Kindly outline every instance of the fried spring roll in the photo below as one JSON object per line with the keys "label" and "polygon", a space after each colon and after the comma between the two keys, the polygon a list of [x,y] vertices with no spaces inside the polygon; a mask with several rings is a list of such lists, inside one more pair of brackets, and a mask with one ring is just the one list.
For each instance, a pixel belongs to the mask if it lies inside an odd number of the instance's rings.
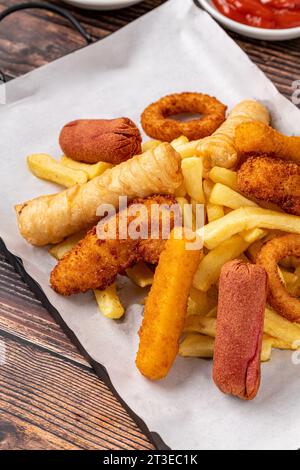
{"label": "fried spring roll", "polygon": [[84,184],[75,186],[56,194],[40,197],[16,206],[18,224],[21,235],[31,244],[39,246],[60,242],[65,237],[98,223],[97,209],[102,204],[110,204],[118,208],[120,196],[127,196],[129,200],[139,197],[146,197],[155,194],[173,194],[183,181],[180,167],[181,161],[180,155],[168,144],[162,144],[153,150],[132,158],[111,169],[106,170],[103,174]]}
{"label": "fried spring roll", "polygon": [[260,362],[263,334],[264,312],[266,303],[267,287],[267,276],[265,270],[256,265],[248,264],[235,260],[224,265],[221,274],[219,286],[219,299],[217,319],[217,326],[214,355],[213,378],[219,389],[224,393],[233,395],[245,400],[250,400],[256,397],[260,384]]}

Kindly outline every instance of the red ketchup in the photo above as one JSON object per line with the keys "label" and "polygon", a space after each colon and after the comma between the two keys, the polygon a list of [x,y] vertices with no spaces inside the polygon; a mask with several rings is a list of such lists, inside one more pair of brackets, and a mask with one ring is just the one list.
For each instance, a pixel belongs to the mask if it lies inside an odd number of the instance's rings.
{"label": "red ketchup", "polygon": [[215,6],[222,14],[231,19],[240,23],[259,28],[282,29],[290,28],[300,26],[300,0],[211,0]]}

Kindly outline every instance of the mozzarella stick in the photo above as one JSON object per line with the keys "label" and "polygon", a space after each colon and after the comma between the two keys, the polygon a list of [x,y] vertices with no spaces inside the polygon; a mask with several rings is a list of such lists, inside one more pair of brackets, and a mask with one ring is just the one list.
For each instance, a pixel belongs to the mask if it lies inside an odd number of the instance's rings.
{"label": "mozzarella stick", "polygon": [[164,378],[168,373],[175,359],[179,349],[179,341],[185,322],[188,298],[194,274],[200,260],[201,250],[188,250],[186,238],[176,239],[173,231],[170,238],[167,242],[165,249],[162,253],[154,277],[154,281],[145,305],[143,322],[139,333],[140,341],[136,361],[137,368],[143,375],[152,380],[158,380]]}
{"label": "mozzarella stick", "polygon": [[75,186],[57,194],[40,197],[16,206],[18,224],[21,235],[31,244],[41,246],[60,242],[64,238],[97,223],[99,218],[96,213],[98,208],[101,204],[110,204],[117,208],[120,196],[127,196],[129,200],[139,197],[146,197],[155,194],[174,194],[175,190],[182,184],[181,163],[181,158],[171,145],[164,143],[154,149],[107,170],[103,174],[84,184]]}
{"label": "mozzarella stick", "polygon": [[217,325],[214,354],[213,379],[220,390],[224,393],[233,395],[245,400],[250,400],[256,397],[260,383],[260,360],[262,345],[264,318],[267,290],[267,276],[265,270],[258,266],[235,260],[224,265],[221,274],[219,286],[219,300],[217,316]]}

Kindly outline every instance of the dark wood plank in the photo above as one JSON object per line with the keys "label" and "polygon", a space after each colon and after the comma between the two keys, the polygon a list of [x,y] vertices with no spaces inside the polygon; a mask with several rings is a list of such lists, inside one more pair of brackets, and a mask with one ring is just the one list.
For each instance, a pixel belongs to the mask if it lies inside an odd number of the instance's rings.
{"label": "dark wood plank", "polygon": [[[67,54],[85,45],[84,40],[65,19],[55,14],[42,10],[28,10],[17,12],[6,18],[0,24],[0,69],[10,77],[18,76]],[[56,0],[51,2],[62,6],[73,13],[95,40],[103,38],[167,0],[154,0],[146,1],[134,7],[114,12],[104,12],[81,10]],[[18,4],[20,0],[2,0],[0,7],[0,11],[11,5]]]}
{"label": "dark wood plank", "polygon": [[[84,46],[85,42],[77,32],[60,16],[40,10],[28,10],[24,12],[19,12],[4,20],[0,27],[0,68],[10,77],[18,76],[35,68]],[[292,92],[292,81],[299,79],[300,65],[300,38],[295,40],[282,42],[263,42],[242,37],[234,33],[230,34],[255,63],[265,72],[283,94],[290,99]],[[83,10],[64,4],[58,0],[52,2],[60,5],[72,12],[77,19],[82,23],[95,40],[101,39],[154,8],[164,3],[167,0],[148,0],[132,7],[112,12],[103,12]],[[0,11],[9,5],[16,4],[20,0],[2,0],[0,7]]]}
{"label": "dark wood plank", "polygon": [[5,347],[5,363],[0,366],[0,449],[16,448],[21,449],[37,448],[76,449],[152,449],[151,445],[141,433],[135,424],[119,403],[113,398],[107,388],[88,367],[41,348],[26,341],[16,340],[10,335],[4,335],[0,330],[0,341],[3,360],[3,343]]}
{"label": "dark wood plank", "polygon": [[9,263],[5,259],[3,255],[0,255],[0,329],[4,332],[14,334],[16,337],[30,341],[51,351],[55,352],[80,363],[88,366],[87,362],[78,351],[76,347],[71,343],[49,313],[44,309],[39,301]]}

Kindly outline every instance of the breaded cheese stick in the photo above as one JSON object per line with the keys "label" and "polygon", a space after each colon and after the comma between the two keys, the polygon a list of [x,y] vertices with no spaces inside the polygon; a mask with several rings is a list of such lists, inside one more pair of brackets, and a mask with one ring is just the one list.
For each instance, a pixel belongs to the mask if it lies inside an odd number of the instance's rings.
{"label": "breaded cheese stick", "polygon": [[194,274],[199,263],[201,255],[201,250],[187,250],[187,241],[184,237],[180,239],[176,239],[173,231],[170,238],[166,243],[165,249],[162,253],[154,276],[154,280],[148,297],[145,306],[143,322],[139,333],[140,341],[136,361],[137,368],[143,375],[152,380],[158,380],[164,378],[168,373],[175,359],[179,349],[179,340],[183,329],[186,316],[188,298]]}
{"label": "breaded cheese stick", "polygon": [[267,288],[267,272],[259,266],[242,262],[236,259],[224,265],[221,273],[219,285],[219,296],[213,370],[213,379],[220,390],[224,393],[233,395],[245,400],[251,400],[256,396],[260,383],[260,360],[263,336],[264,314],[266,304]]}
{"label": "breaded cheese stick", "polygon": [[97,208],[104,203],[118,207],[120,196],[127,196],[129,201],[137,197],[145,197],[155,194],[173,194],[182,183],[181,164],[181,159],[179,155],[170,144],[163,143],[154,149],[107,170],[103,174],[84,184],[75,186],[57,194],[39,197],[16,206],[18,224],[21,235],[31,244],[41,246],[58,242],[70,235],[97,223],[98,218],[96,214]]}

